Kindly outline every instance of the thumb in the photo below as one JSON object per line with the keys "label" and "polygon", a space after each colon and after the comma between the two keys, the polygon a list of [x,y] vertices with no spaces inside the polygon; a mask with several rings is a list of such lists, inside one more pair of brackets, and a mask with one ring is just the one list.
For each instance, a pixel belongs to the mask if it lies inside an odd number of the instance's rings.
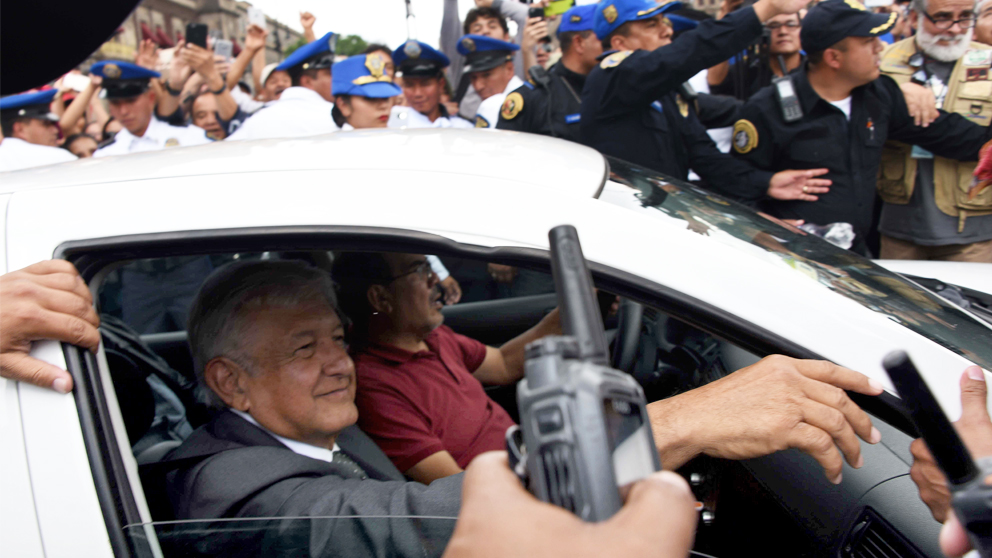
{"label": "thumb", "polygon": [[969,366],[962,375],[960,380],[962,409],[962,418],[989,420],[987,405],[987,386],[985,379],[983,370],[977,366]]}
{"label": "thumb", "polygon": [[694,505],[694,499],[687,483],[681,476],[669,471],[662,471],[651,475],[639,481],[632,486],[624,507],[606,523],[611,528],[620,529],[629,537],[639,537],[648,548],[666,549],[657,553],[662,556],[686,556],[694,540],[697,515]]}

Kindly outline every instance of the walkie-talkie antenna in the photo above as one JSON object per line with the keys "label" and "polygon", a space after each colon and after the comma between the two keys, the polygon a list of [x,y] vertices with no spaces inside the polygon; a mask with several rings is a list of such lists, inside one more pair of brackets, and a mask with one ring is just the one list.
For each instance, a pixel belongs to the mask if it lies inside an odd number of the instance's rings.
{"label": "walkie-talkie antenna", "polygon": [[584,258],[576,229],[570,225],[561,225],[550,230],[549,235],[552,270],[561,316],[562,331],[564,335],[574,337],[579,345],[580,359],[608,367],[608,352],[604,330],[597,304],[594,297],[592,279]]}
{"label": "walkie-talkie antenna", "polygon": [[408,40],[417,40],[416,27],[416,18],[413,12],[411,0],[405,0],[407,31]]}

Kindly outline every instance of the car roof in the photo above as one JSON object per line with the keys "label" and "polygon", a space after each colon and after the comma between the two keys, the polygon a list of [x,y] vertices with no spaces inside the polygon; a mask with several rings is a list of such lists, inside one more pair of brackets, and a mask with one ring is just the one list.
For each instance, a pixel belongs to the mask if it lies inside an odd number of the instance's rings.
{"label": "car roof", "polygon": [[[207,145],[84,160],[5,173],[0,181],[0,194],[24,190],[188,176],[229,175],[233,173],[274,172],[293,170],[352,170],[441,172],[525,183],[583,197],[595,197],[602,187],[607,170],[605,159],[595,150],[578,144],[527,133],[495,133],[485,130],[422,129],[418,130],[372,130],[350,131],[303,138],[288,138],[234,142],[218,142]],[[444,168],[438,168],[438,161],[444,161]]]}

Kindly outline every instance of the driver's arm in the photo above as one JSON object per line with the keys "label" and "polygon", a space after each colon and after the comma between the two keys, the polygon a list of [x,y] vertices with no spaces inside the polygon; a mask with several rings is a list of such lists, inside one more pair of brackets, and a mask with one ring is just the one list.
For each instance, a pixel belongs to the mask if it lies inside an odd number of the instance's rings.
{"label": "driver's arm", "polygon": [[523,377],[524,371],[525,349],[526,345],[533,341],[549,335],[561,335],[560,311],[556,308],[542,319],[538,324],[503,345],[498,349],[488,346],[485,358],[480,366],[473,372],[473,376],[485,385],[505,385],[514,383]]}
{"label": "driver's arm", "polygon": [[459,473],[463,471],[448,451],[444,450],[428,456],[403,473],[408,477],[418,482],[425,484],[429,484],[435,480]]}

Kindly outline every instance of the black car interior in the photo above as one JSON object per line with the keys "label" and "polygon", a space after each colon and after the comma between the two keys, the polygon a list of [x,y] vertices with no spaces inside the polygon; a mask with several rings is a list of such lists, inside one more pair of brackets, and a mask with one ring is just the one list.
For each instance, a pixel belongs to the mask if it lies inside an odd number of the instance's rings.
{"label": "black car interior", "polygon": [[[814,556],[940,556],[935,540],[939,525],[931,518],[909,478],[911,428],[892,401],[883,397],[880,402],[855,398],[871,415],[884,437],[878,446],[862,445],[866,466],[859,470],[845,468],[843,485],[830,485],[815,460],[793,450],[761,458],[737,463],[700,456],[681,469],[703,506],[695,550],[713,555]],[[547,253],[523,249],[490,249],[460,245],[439,237],[406,231],[359,230],[328,227],[326,231],[237,231],[227,236],[180,241],[167,235],[64,245],[63,255],[74,262],[99,296],[107,363],[129,439],[134,446],[157,417],[148,378],[155,376],[181,401],[193,429],[207,421],[211,413],[197,387],[185,331],[139,334],[120,319],[114,273],[140,253],[166,257],[177,254],[210,253],[216,262],[241,257],[303,259],[328,270],[332,256],[327,249],[436,253],[442,258],[462,258],[501,263],[549,273]],[[697,387],[757,361],[762,355],[779,353],[806,359],[818,357],[801,347],[699,301],[632,275],[593,264],[592,270],[611,343],[612,364],[637,379],[651,402]],[[460,303],[444,308],[445,324],[460,333],[497,347],[530,327],[555,306],[554,293]],[[161,476],[168,451],[181,442],[177,440],[146,448],[136,454],[144,495],[155,523],[174,519]],[[118,500],[128,500],[127,483],[104,471],[112,497],[101,501],[116,508],[123,529],[137,523]],[[517,418],[514,386],[489,390],[491,397]],[[92,377],[95,359],[70,359],[77,382]],[[118,468],[111,444],[104,444],[102,460],[93,459],[93,467]],[[101,402],[80,405],[81,416]]]}

